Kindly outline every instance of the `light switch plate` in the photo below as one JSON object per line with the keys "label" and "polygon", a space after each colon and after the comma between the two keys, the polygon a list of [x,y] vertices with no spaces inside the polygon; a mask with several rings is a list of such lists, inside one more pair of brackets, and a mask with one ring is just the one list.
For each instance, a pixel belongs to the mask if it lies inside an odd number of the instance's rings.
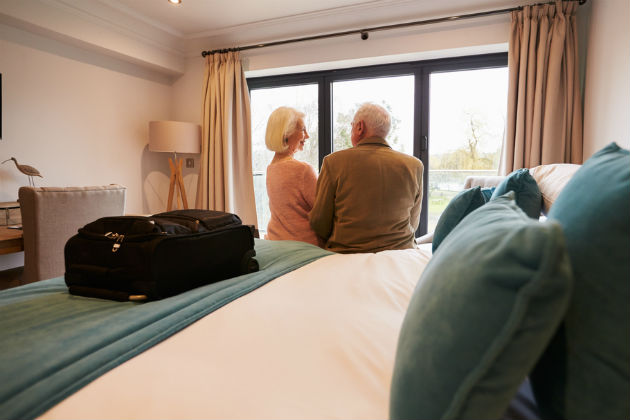
{"label": "light switch plate", "polygon": [[194,168],[194,158],[186,158],[186,168]]}

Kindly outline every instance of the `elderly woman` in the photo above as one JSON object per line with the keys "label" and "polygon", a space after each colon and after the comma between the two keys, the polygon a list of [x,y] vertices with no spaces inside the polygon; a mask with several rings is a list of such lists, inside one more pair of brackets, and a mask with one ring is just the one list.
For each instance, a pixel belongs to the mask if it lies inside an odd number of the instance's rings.
{"label": "elderly woman", "polygon": [[305,142],[309,137],[304,124],[304,114],[290,107],[280,107],[273,111],[268,120],[265,139],[266,147],[275,153],[274,157],[267,169],[266,184],[271,216],[267,229],[266,239],[275,240],[296,240],[319,245],[317,236],[310,227],[308,215],[313,205],[316,189],[317,175],[313,167],[307,163],[296,160],[293,155],[304,148]]}

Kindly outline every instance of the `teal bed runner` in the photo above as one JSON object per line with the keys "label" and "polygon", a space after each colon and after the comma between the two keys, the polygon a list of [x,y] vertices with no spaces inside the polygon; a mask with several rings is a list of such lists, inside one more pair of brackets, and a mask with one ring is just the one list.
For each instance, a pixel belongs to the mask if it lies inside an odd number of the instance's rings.
{"label": "teal bed runner", "polygon": [[36,417],[101,375],[158,343],[211,312],[284,274],[332,253],[302,242],[256,240],[255,249],[260,271],[208,285],[162,300],[144,303],[118,302],[70,295],[62,277],[30,284],[0,292],[0,419],[23,419]]}

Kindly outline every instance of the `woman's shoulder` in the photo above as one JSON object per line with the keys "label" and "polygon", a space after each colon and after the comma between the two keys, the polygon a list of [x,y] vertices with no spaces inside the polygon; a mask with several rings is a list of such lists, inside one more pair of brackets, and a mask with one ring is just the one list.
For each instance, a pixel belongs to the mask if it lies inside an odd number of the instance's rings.
{"label": "woman's shoulder", "polygon": [[314,170],[313,166],[309,163],[304,161],[295,160],[303,169]]}
{"label": "woman's shoulder", "polygon": [[302,161],[296,161],[300,163],[300,168],[303,174],[317,178],[317,172],[313,166],[310,163]]}
{"label": "woman's shoulder", "polygon": [[267,168],[267,172],[284,173],[300,174],[309,173],[316,173],[315,169],[309,163],[293,159],[289,160],[285,160],[277,162],[271,162]]}
{"label": "woman's shoulder", "polygon": [[278,162],[270,164],[273,165],[278,165],[277,167],[287,168],[291,170],[299,171],[314,170],[313,166],[309,162],[302,161],[295,159],[291,159],[289,160],[285,160]]}

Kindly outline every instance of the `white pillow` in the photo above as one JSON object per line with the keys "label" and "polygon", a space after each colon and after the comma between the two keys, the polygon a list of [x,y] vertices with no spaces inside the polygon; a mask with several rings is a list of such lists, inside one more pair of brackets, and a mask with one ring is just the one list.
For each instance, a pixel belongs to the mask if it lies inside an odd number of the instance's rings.
{"label": "white pillow", "polygon": [[536,181],[541,192],[543,200],[543,204],[542,213],[547,215],[552,205],[564,187],[581,165],[577,164],[549,164],[547,165],[542,165],[529,169],[530,173]]}

